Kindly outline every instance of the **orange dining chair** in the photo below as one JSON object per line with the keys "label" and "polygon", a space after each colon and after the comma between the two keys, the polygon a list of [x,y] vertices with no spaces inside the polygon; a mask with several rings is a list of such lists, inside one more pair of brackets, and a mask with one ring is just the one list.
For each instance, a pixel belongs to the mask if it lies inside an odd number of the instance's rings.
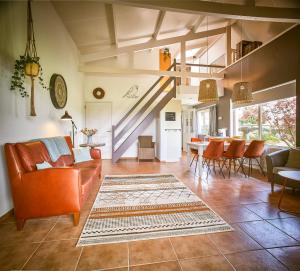
{"label": "orange dining chair", "polygon": [[[194,155],[192,160],[190,164],[190,168],[191,167],[193,162],[194,162],[195,158],[197,158],[196,161],[196,165],[195,170],[196,172],[198,161],[199,156],[198,153],[198,149],[194,149],[192,148],[190,149],[191,153],[192,154]],[[191,142],[202,142],[202,139],[198,138],[196,138],[192,137],[191,140]]]}
{"label": "orange dining chair", "polygon": [[243,168],[244,160],[247,159],[248,159],[248,176],[249,178],[252,172],[252,160],[255,159],[263,175],[265,176],[262,166],[259,160],[258,159],[263,155],[264,149],[264,140],[253,140],[248,147],[245,152],[243,156],[242,161],[239,167],[240,168],[242,168],[242,170],[246,178],[246,174],[244,172]]}
{"label": "orange dining chair", "polygon": [[235,171],[236,167],[236,161],[241,165],[242,160],[245,150],[245,140],[232,140],[232,141],[225,152],[223,154],[223,164],[221,168],[221,173],[225,164],[226,166],[226,163],[229,159],[228,168],[228,176],[230,179],[230,175],[232,164],[233,161],[234,169]]}
{"label": "orange dining chair", "polygon": [[212,162],[214,174],[215,172],[216,174],[215,165],[217,161],[220,171],[220,172],[223,176],[225,178],[224,174],[221,170],[221,163],[224,150],[224,141],[222,140],[211,140],[203,153],[203,161],[205,166],[206,164],[207,168],[207,178],[208,176],[208,175],[211,171],[210,165],[211,167],[211,162]]}

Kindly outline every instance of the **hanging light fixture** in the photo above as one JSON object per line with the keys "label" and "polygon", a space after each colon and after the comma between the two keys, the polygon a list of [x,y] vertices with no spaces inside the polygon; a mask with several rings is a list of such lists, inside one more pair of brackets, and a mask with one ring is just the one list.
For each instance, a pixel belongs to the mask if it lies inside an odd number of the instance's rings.
{"label": "hanging light fixture", "polygon": [[[207,80],[202,80],[200,83],[199,90],[198,101],[201,102],[205,103],[210,102],[217,102],[219,99],[218,93],[216,80],[212,79],[205,79]],[[208,64],[208,37],[206,37],[207,49],[206,53],[207,59],[207,66]],[[207,21],[207,32],[208,30],[208,17],[206,17]]]}
{"label": "hanging light fixture", "polygon": [[[241,78],[240,82],[235,83],[233,87],[232,100],[234,104],[247,104],[253,102],[254,98],[253,100],[252,90],[251,86],[249,82],[243,81],[243,59],[241,59],[240,68],[241,66]],[[241,22],[241,39],[242,41],[243,25],[242,20]]]}

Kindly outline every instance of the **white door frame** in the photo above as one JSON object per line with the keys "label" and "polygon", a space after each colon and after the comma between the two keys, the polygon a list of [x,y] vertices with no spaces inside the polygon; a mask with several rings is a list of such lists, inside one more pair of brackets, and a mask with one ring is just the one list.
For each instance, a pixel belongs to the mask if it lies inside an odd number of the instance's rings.
{"label": "white door frame", "polygon": [[[113,123],[112,116],[113,118],[112,113],[112,102],[108,101],[86,101],[84,107],[84,123],[86,128],[87,118],[86,110],[87,104],[109,104],[110,106],[110,115],[111,115],[110,117],[111,123],[109,124],[110,130],[109,132],[112,133],[112,121]],[[111,156],[112,158],[112,154],[111,152]]]}

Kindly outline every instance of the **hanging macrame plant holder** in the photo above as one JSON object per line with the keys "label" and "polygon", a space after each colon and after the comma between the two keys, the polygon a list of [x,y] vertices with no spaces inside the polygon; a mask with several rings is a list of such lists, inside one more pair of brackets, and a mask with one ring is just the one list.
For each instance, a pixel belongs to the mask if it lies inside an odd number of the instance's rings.
{"label": "hanging macrame plant holder", "polygon": [[28,1],[27,12],[27,41],[26,45],[25,54],[24,53],[26,63],[25,66],[25,74],[30,77],[31,81],[31,85],[30,106],[30,116],[36,116],[34,98],[34,79],[39,73],[40,67],[38,63],[39,59],[37,55],[37,51],[36,49],[34,33],[32,15],[31,8],[31,4],[30,0]]}

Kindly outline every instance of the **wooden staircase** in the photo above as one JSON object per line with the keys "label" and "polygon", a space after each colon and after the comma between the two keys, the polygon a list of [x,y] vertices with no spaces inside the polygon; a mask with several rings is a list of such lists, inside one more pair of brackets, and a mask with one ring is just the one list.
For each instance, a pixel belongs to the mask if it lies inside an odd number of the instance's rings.
{"label": "wooden staircase", "polygon": [[[161,76],[149,89],[137,102],[117,124],[112,126],[112,159],[113,163],[117,162],[119,159],[132,144],[137,140],[139,135],[147,128],[159,113],[171,99],[176,97],[176,77]],[[168,72],[173,69],[176,70],[176,61],[168,68]],[[154,89],[158,88],[158,90]]]}

